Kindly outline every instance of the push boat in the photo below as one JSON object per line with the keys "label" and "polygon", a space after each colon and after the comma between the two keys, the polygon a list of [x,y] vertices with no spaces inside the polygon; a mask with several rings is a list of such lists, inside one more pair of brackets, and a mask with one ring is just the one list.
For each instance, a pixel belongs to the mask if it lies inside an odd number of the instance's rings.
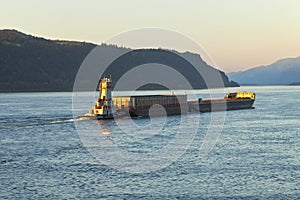
{"label": "push boat", "polygon": [[[205,112],[222,111],[254,108],[253,106],[255,99],[255,93],[251,92],[243,92],[227,93],[225,97],[221,99],[204,99],[200,98],[195,101],[187,101],[187,95],[149,95],[112,97],[111,90],[112,81],[110,77],[105,77],[99,81],[99,96],[95,102],[94,106],[90,109],[89,113],[84,116],[100,120],[111,119],[124,116],[128,114],[132,117],[144,117],[164,115],[178,115],[190,112]],[[163,107],[164,112],[161,112]]]}
{"label": "push boat", "polygon": [[111,86],[112,82],[110,77],[105,77],[99,81],[99,96],[94,105],[92,109],[90,109],[89,114],[99,120],[104,119],[112,119],[114,118],[113,114],[115,113],[111,92]]}

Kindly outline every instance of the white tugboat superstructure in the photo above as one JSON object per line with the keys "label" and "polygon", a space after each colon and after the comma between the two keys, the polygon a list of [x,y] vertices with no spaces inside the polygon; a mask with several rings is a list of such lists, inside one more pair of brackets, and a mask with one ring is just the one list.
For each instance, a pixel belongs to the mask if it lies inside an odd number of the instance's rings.
{"label": "white tugboat superstructure", "polygon": [[104,77],[104,78],[100,80],[99,86],[99,90],[100,94],[97,100],[96,101],[94,106],[92,110],[92,114],[94,114],[97,119],[111,119],[113,118],[114,110],[113,102],[111,92],[111,85],[112,83],[111,78],[107,77]]}

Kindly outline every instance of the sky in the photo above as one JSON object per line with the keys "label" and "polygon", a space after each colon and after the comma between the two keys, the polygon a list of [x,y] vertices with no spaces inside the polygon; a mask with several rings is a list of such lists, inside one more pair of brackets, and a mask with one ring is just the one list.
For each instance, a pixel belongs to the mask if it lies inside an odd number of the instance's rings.
{"label": "sky", "polygon": [[146,0],[87,0],[83,1],[69,0],[25,0],[12,0],[8,1],[0,0],[1,6],[0,19],[0,29],[16,29],[26,33],[51,39],[75,40],[95,43],[99,44],[123,32],[146,27],[154,27],[176,31],[192,39],[203,47],[218,68],[226,72],[239,71],[263,65],[267,65],[283,58],[300,56],[300,0],[294,0]]}

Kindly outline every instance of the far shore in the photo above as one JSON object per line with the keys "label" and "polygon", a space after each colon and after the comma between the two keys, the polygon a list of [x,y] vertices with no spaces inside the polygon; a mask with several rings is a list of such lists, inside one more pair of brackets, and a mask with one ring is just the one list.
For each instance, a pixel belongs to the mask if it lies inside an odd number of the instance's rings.
{"label": "far shore", "polygon": [[[57,89],[49,90],[42,90],[38,89],[36,90],[17,90],[11,91],[7,90],[7,91],[2,90],[2,92],[0,89],[0,93],[42,93],[67,92],[75,92],[72,90],[55,90]],[[248,84],[241,84],[240,87],[252,87],[250,86],[257,87],[264,87],[281,86],[300,86],[300,83],[293,83],[291,84],[280,84],[266,85]],[[165,90],[157,89],[149,90],[138,90],[141,91],[163,91]],[[97,91],[81,90],[83,91],[75,91],[78,92],[93,92]],[[122,91],[112,91],[115,92],[125,92],[128,90],[124,90]],[[197,90],[208,90],[206,89],[194,89]],[[235,87],[224,87],[227,88],[237,88]],[[221,89],[219,88],[210,88],[213,89]],[[183,89],[177,89],[178,91],[181,90],[185,90]]]}

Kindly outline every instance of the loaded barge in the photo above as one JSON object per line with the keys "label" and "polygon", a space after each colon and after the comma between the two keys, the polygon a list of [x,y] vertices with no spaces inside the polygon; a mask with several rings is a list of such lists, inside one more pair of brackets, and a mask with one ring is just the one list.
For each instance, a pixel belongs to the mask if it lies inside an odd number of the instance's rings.
{"label": "loaded barge", "polygon": [[245,109],[249,109],[254,108],[253,106],[255,99],[255,93],[251,92],[238,92],[234,93],[227,93],[225,97],[222,99],[212,99],[202,100],[202,98],[199,98],[198,101],[194,102],[188,102],[191,111],[207,112],[220,111],[234,110]]}
{"label": "loaded barge", "polygon": [[116,117],[123,116],[128,112],[131,117],[148,117],[151,115],[175,115],[184,114],[190,112],[206,112],[221,111],[243,109],[251,109],[255,100],[255,93],[251,92],[245,92],[227,93],[223,99],[211,99],[203,100],[200,98],[196,101],[187,101],[187,95],[149,95],[112,97],[111,92],[111,78],[105,77],[100,80],[99,87],[100,94],[93,107],[90,111],[88,115],[97,119],[112,119]]}

